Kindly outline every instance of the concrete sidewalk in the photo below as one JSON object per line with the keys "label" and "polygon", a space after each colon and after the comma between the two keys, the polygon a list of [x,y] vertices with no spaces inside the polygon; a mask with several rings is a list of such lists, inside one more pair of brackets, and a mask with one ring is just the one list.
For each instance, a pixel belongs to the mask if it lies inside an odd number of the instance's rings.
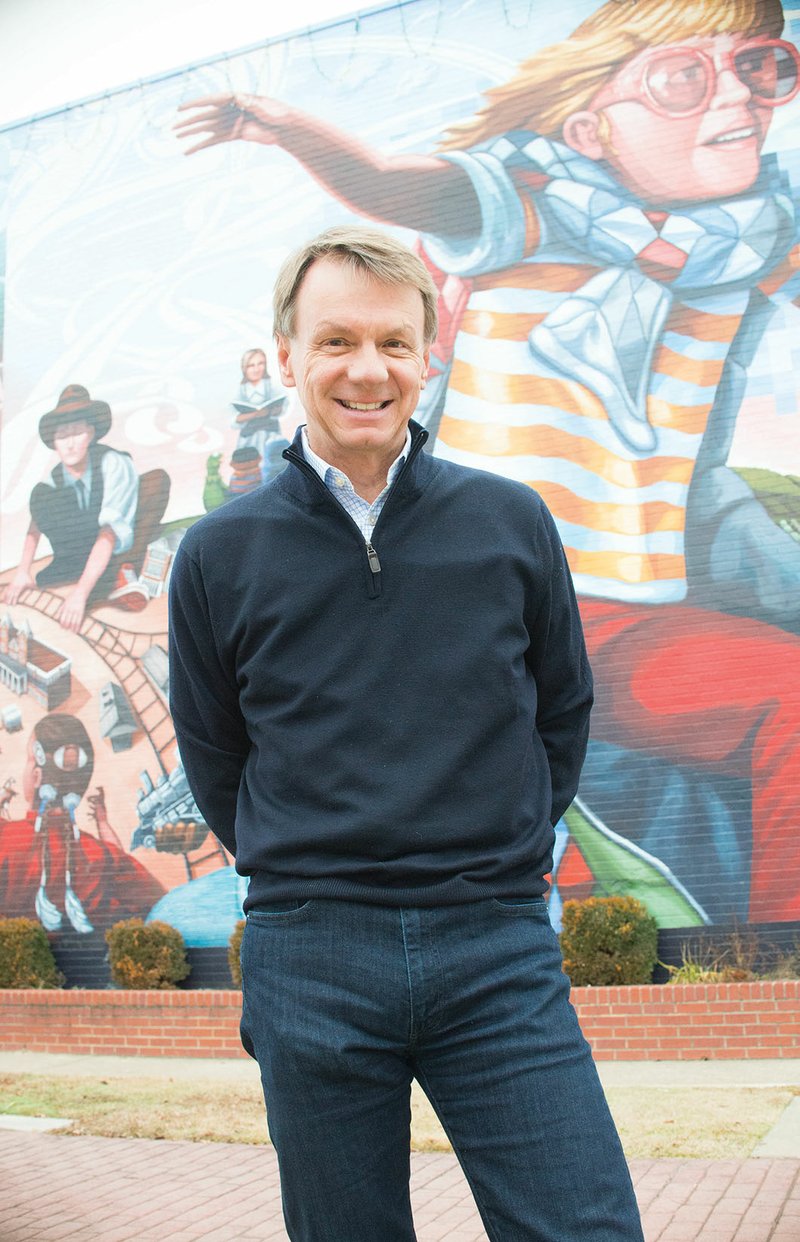
{"label": "concrete sidewalk", "polygon": [[[58,1074],[99,1077],[141,1077],[162,1076],[167,1078],[259,1083],[258,1067],[251,1058],[145,1057],[57,1054],[0,1050],[0,1073]],[[658,1087],[681,1086],[715,1087],[738,1086],[747,1087],[800,1086],[800,1056],[793,1058],[703,1061],[599,1061],[597,1066],[604,1087]]]}
{"label": "concrete sidewalk", "polygon": [[[271,1147],[98,1138],[0,1130],[0,1242],[55,1242],[65,1238],[92,1242],[285,1242],[275,1157]],[[800,1149],[795,1157],[770,1156],[728,1161],[632,1160],[631,1170],[642,1213],[647,1242],[800,1242]],[[419,1242],[487,1242],[474,1202],[455,1158],[447,1153],[412,1154],[412,1197]],[[203,1081],[258,1081],[257,1066],[247,1060],[46,1056],[26,1053],[0,1053],[0,1073],[61,1073],[97,1076],[154,1075]],[[600,1063],[604,1085],[759,1086],[800,1084],[800,1060],[744,1062]],[[340,1242],[392,1242],[387,1240],[343,1238]],[[791,1131],[790,1146],[799,1138]]]}

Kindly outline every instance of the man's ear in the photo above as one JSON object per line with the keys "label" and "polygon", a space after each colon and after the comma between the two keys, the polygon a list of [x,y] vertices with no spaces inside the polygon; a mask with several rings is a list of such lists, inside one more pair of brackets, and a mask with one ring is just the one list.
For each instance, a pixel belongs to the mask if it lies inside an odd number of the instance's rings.
{"label": "man's ear", "polygon": [[285,387],[296,387],[296,382],[291,361],[291,343],[288,337],[279,334],[276,336],[277,352],[277,357],[281,380]]}
{"label": "man's ear", "polygon": [[420,388],[421,390],[425,388],[427,381],[429,372],[430,360],[430,346],[424,350],[423,357],[423,366],[420,381]]}
{"label": "man's ear", "polygon": [[564,142],[571,148],[581,155],[593,160],[601,160],[604,155],[604,147],[600,137],[600,116],[597,112],[589,111],[580,111],[570,115],[564,123],[562,134]]}

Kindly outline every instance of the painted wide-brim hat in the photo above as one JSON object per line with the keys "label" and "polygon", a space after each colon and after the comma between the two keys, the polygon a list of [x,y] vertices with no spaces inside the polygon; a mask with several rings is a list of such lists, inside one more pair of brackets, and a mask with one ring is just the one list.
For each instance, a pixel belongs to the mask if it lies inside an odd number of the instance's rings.
{"label": "painted wide-brim hat", "polygon": [[112,419],[110,407],[106,402],[91,399],[87,388],[77,384],[70,384],[62,392],[56,407],[42,416],[39,425],[39,435],[49,449],[54,449],[54,435],[58,426],[72,422],[85,421],[93,426],[95,431],[95,441],[105,436],[111,427]]}

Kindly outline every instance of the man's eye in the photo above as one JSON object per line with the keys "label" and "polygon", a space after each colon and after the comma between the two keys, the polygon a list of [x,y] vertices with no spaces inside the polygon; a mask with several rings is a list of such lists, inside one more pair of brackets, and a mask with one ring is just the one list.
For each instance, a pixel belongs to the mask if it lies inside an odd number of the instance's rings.
{"label": "man's eye", "polygon": [[386,348],[393,349],[393,350],[402,349],[406,348],[405,342],[398,340],[392,340],[386,341]]}

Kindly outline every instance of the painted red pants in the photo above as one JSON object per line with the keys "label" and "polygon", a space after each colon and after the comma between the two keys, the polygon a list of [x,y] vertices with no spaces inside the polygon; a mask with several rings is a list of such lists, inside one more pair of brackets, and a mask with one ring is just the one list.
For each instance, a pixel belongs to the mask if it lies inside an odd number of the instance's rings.
{"label": "painted red pants", "polygon": [[580,608],[597,691],[592,735],[625,748],[649,752],[661,759],[749,779],[752,787],[752,866],[749,915],[750,922],[800,920],[800,639],[761,622],[678,605],[649,607],[582,598]]}

